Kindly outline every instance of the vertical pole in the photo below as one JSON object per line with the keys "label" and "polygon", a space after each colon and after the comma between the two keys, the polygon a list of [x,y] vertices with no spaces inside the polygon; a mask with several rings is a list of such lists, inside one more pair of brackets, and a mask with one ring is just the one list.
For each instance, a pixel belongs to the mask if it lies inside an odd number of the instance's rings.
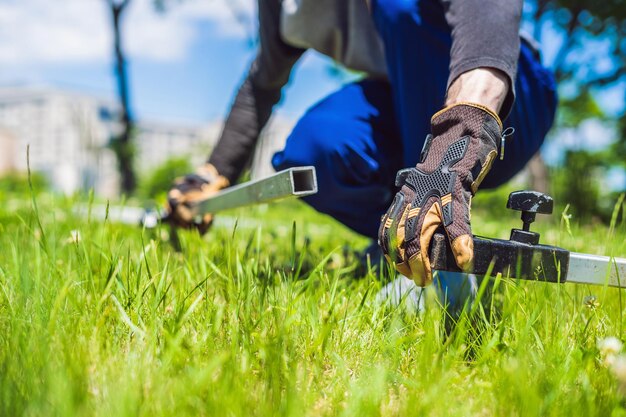
{"label": "vertical pole", "polygon": [[136,187],[136,178],[134,170],[134,153],[132,143],[132,136],[134,123],[130,107],[130,100],[128,82],[127,64],[122,46],[121,25],[121,18],[124,11],[129,4],[131,0],[125,0],[119,3],[114,0],[109,0],[112,14],[114,33],[115,71],[117,82],[118,95],[121,106],[121,118],[123,129],[121,133],[114,141],[114,148],[118,161],[121,179],[121,192],[128,194],[132,194]]}

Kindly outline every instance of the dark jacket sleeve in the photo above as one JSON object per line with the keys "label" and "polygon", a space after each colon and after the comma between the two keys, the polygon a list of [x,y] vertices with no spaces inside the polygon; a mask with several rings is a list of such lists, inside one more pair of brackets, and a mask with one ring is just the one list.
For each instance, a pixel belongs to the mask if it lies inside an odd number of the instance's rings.
{"label": "dark jacket sleeve", "polygon": [[500,112],[500,116],[508,116],[514,101],[514,86],[516,77],[520,46],[519,32],[523,0],[441,0],[444,6],[446,19],[451,29],[452,38],[449,86],[458,76],[467,71],[481,67],[489,67],[498,69],[508,76],[510,83],[510,91]]}
{"label": "dark jacket sleeve", "polygon": [[273,106],[280,100],[282,87],[288,82],[292,68],[305,50],[289,46],[283,42],[279,34],[281,6],[281,0],[258,0],[259,18],[259,49],[245,80],[239,89],[229,113],[219,140],[207,162],[215,166],[219,173],[229,179],[232,185],[238,179],[254,151],[260,133],[271,115]]}

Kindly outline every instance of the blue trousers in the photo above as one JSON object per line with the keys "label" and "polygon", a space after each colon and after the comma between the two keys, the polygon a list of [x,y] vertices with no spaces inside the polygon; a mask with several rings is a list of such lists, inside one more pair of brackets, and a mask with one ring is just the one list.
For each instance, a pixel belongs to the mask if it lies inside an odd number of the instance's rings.
{"label": "blue trousers", "polygon": [[[280,170],[295,166],[314,165],[317,170],[319,193],[304,199],[314,208],[333,217],[360,234],[376,238],[380,219],[389,206],[396,191],[394,185],[395,175],[398,170],[416,165],[426,136],[430,131],[430,117],[443,107],[449,71],[451,36],[440,0],[373,0],[373,19],[385,46],[388,80],[365,79],[345,86],[310,108],[297,124],[288,139],[284,150],[275,154],[271,162],[276,170]],[[541,63],[534,50],[522,41],[516,82],[516,103],[504,125],[514,127],[516,132],[512,140],[508,140],[504,161],[497,159],[480,188],[494,188],[506,182],[522,169],[540,147],[553,122],[557,101],[554,77]]]}

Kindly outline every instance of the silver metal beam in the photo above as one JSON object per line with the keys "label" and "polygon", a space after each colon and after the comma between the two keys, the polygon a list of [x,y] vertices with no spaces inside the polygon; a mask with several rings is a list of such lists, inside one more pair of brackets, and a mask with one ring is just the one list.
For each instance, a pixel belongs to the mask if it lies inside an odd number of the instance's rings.
{"label": "silver metal beam", "polygon": [[281,171],[268,177],[234,186],[228,188],[205,200],[190,204],[196,215],[207,213],[213,213],[224,210],[269,202],[290,197],[303,197],[317,193],[317,184],[315,167],[311,166],[296,167]]}
{"label": "silver metal beam", "polygon": [[[205,200],[199,201],[192,205],[196,216],[206,213],[213,213],[223,210],[264,203],[291,197],[302,197],[317,193],[317,183],[315,167],[311,166],[304,166],[287,169],[261,179],[247,182],[224,190]],[[84,205],[77,205],[74,210],[80,217],[87,217],[89,212],[93,218],[101,220],[107,219],[116,222],[128,224],[142,224],[148,228],[155,227],[159,220],[167,214],[159,210],[147,210],[137,207],[126,206]]]}
{"label": "silver metal beam", "polygon": [[614,287],[626,288],[626,259],[622,258],[614,258],[602,256],[571,252],[566,282],[597,285],[606,285]]}

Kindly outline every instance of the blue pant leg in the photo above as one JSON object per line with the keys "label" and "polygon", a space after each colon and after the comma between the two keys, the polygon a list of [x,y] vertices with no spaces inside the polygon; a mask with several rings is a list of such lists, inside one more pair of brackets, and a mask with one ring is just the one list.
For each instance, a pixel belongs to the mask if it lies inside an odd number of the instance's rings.
{"label": "blue pant leg", "polygon": [[462,273],[441,271],[435,271],[433,283],[437,291],[441,305],[446,307],[450,315],[454,317],[458,316],[466,305],[470,306],[475,300],[478,288],[477,280],[475,275]]}
{"label": "blue pant leg", "polygon": [[276,170],[280,170],[295,166],[312,165],[316,167],[319,192],[303,199],[318,211],[328,214],[357,232],[372,238],[376,238],[381,216],[387,209],[393,196],[395,174],[401,167],[400,141],[394,117],[389,84],[385,81],[364,80],[346,86],[323,100],[308,111],[297,124],[288,139],[284,150],[275,154],[271,162]]}
{"label": "blue pant leg", "polygon": [[490,172],[481,185],[481,189],[495,188],[505,183],[518,173],[539,150],[553,124],[558,100],[554,75],[541,64],[540,57],[536,55],[534,50],[523,41],[521,46],[516,83],[516,100],[510,115],[504,122],[505,126],[511,126],[515,128],[515,134],[507,140],[504,160],[496,159]]}
{"label": "blue pant leg", "polygon": [[402,135],[404,156],[403,163],[406,168],[417,164],[426,135],[430,132],[430,117],[443,107],[449,71],[451,39],[450,30],[446,22],[443,7],[439,0],[372,0],[372,12],[374,21],[385,46],[385,55],[389,79],[392,86],[396,115]]}

